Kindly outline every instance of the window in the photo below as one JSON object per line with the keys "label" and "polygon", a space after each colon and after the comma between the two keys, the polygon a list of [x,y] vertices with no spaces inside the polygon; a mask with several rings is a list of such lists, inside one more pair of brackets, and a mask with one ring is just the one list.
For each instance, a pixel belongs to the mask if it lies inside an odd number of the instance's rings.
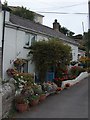
{"label": "window", "polygon": [[36,35],[32,34],[31,35],[31,46],[36,40]]}
{"label": "window", "polygon": [[28,46],[32,45],[36,40],[36,36],[37,35],[33,34],[26,33],[26,36],[25,45]]}
{"label": "window", "polygon": [[20,72],[27,73],[28,73],[28,61],[26,61],[26,62],[21,68]]}
{"label": "window", "polygon": [[28,46],[29,46],[30,42],[30,34],[28,33],[26,33],[26,38],[25,45]]}

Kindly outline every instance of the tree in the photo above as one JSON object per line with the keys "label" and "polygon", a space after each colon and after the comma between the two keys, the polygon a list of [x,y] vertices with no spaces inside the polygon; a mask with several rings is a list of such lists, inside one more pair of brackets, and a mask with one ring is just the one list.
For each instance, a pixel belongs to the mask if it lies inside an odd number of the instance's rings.
{"label": "tree", "polygon": [[32,21],[34,20],[34,16],[33,12],[27,9],[26,10],[26,6],[25,9],[22,5],[22,7],[17,7],[16,9],[12,9],[12,13],[18,16],[28,19]]}
{"label": "tree", "polygon": [[8,2],[5,0],[4,2],[4,6],[8,6]]}
{"label": "tree", "polygon": [[61,27],[60,30],[60,32],[66,35],[67,35],[68,31],[69,30],[65,27]]}
{"label": "tree", "polygon": [[72,37],[75,33],[69,30],[68,31],[67,36]]}
{"label": "tree", "polygon": [[70,37],[72,37],[75,33],[69,30],[65,27],[60,27],[60,32]]}
{"label": "tree", "polygon": [[45,80],[46,73],[51,66],[55,66],[59,63],[63,64],[61,65],[68,64],[70,61],[70,57],[71,55],[70,50],[71,52],[71,47],[67,46],[69,45],[64,45],[62,42],[61,43],[59,39],[51,39],[47,41],[39,41],[34,43],[30,48],[29,56],[33,55],[32,56],[32,61],[35,63],[36,71],[38,71],[40,81],[42,82],[46,81]]}

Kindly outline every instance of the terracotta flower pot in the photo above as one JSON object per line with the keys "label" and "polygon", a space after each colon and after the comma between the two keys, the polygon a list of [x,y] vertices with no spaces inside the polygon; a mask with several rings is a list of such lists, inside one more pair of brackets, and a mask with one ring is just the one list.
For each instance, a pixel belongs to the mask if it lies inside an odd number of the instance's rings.
{"label": "terracotta flower pot", "polygon": [[34,106],[38,104],[39,103],[39,99],[35,100],[30,101],[29,105],[30,104],[32,106]]}
{"label": "terracotta flower pot", "polygon": [[17,110],[20,112],[25,112],[28,108],[28,104],[17,104],[15,105]]}
{"label": "terracotta flower pot", "polygon": [[68,83],[65,85],[65,89],[66,89],[70,87],[70,83]]}
{"label": "terracotta flower pot", "polygon": [[44,93],[42,96],[41,94],[39,100],[40,102],[45,100],[46,99],[46,95]]}

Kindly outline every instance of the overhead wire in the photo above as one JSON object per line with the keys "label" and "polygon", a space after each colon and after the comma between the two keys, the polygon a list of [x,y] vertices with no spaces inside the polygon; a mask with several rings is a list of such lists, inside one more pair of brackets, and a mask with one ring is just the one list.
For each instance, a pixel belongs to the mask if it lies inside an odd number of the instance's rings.
{"label": "overhead wire", "polygon": [[[50,9],[53,8],[51,9],[56,10],[66,8],[78,6],[83,4],[84,5],[87,3],[85,2],[82,3],[74,4],[66,6],[56,7],[55,6],[50,8]],[[49,9],[47,8],[42,8],[45,9]]]}
{"label": "overhead wire", "polygon": [[[67,12],[63,12],[51,11],[37,11],[35,12],[41,13],[54,14],[70,14],[83,15],[88,15],[88,13],[82,13],[84,12],[78,13],[80,12],[71,13]],[[67,6],[63,6],[58,8],[59,9],[67,8],[76,6],[87,3],[85,2],[81,3],[80,3]]]}
{"label": "overhead wire", "polygon": [[76,14],[81,15],[79,14],[83,15],[87,15],[89,13],[75,13],[63,12],[47,12],[49,11],[45,12],[37,11],[40,13],[46,13],[59,14]]}

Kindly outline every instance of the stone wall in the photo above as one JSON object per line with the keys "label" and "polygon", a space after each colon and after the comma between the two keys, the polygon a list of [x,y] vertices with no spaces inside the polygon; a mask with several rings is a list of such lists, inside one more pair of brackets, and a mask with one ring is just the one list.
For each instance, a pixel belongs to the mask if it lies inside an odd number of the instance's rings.
{"label": "stone wall", "polygon": [[[2,85],[2,89],[0,85],[0,97],[2,99],[2,102],[0,103],[0,106],[2,106],[1,111],[2,113],[0,113],[1,116],[0,116],[0,118],[6,118],[8,115],[11,109],[12,109],[12,101],[13,101],[15,95],[15,87],[14,87],[14,84],[10,82],[9,83],[6,83]],[[2,98],[1,97],[2,97]]]}

